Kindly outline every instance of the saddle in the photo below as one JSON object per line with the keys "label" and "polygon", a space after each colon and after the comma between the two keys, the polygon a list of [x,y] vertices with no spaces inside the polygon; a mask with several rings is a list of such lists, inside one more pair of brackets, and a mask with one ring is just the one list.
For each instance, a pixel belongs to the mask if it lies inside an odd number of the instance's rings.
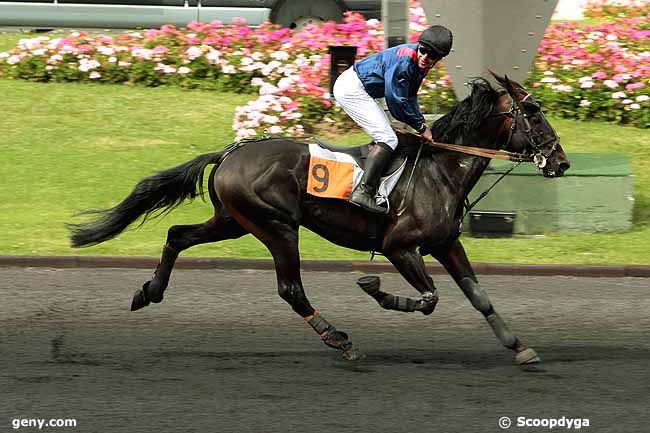
{"label": "saddle", "polygon": [[[362,169],[365,169],[365,164],[370,147],[373,145],[372,143],[359,146],[340,146],[325,142],[315,137],[314,141],[321,147],[330,151],[345,154],[352,157]],[[410,146],[406,146],[398,144],[397,148],[392,152],[391,159],[382,173],[382,177],[389,176],[400,168],[403,164],[405,160],[413,151]]]}

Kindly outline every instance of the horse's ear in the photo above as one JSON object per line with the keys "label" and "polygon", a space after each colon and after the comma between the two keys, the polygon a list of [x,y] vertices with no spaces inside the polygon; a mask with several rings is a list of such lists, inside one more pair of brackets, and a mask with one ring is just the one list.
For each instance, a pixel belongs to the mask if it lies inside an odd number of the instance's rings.
{"label": "horse's ear", "polygon": [[507,75],[504,75],[504,79],[501,83],[508,93],[512,96],[516,95],[516,91],[515,87],[513,83],[508,77]]}
{"label": "horse's ear", "polygon": [[488,69],[489,73],[502,85],[504,85],[505,79],[504,77],[499,75],[490,69]]}

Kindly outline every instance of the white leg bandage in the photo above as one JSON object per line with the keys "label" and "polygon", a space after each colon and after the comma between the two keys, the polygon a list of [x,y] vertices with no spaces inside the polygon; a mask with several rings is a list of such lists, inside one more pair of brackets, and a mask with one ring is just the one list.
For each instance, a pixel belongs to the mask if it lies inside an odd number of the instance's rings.
{"label": "white leg bandage", "polygon": [[349,68],[338,77],[333,88],[334,97],[344,110],[366,133],[372,137],[375,142],[380,142],[384,143],[394,150],[397,146],[398,140],[389,120],[383,110],[375,100],[367,93],[353,68]]}

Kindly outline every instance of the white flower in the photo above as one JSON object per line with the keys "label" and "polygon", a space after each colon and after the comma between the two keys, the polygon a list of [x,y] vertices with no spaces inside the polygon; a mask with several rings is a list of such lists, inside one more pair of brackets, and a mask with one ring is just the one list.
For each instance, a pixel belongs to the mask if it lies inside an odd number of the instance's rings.
{"label": "white flower", "polygon": [[567,85],[555,85],[551,87],[553,88],[551,89],[562,92],[570,92],[574,89],[571,86]]}
{"label": "white flower", "polygon": [[64,57],[59,54],[54,54],[46,61],[49,63],[57,63],[62,61]]}
{"label": "white flower", "polygon": [[589,81],[592,81],[592,77],[590,76],[583,76],[585,77],[581,77],[579,80],[580,84],[581,83]]}
{"label": "white flower", "polygon": [[115,51],[113,48],[104,46],[98,46],[97,49],[97,51],[104,55],[109,56],[113,55]]}
{"label": "white flower", "polygon": [[290,88],[295,84],[296,80],[295,80],[291,77],[284,77],[278,81],[278,83],[277,87],[281,90],[285,90]]}
{"label": "white flower", "polygon": [[131,63],[126,61],[119,61],[118,64],[118,66],[123,67],[127,67],[131,66]]}
{"label": "white flower", "polygon": [[541,79],[542,84],[543,83],[554,83],[560,81],[556,78],[552,77],[545,77]]}
{"label": "white flower", "polygon": [[200,48],[195,46],[191,46],[186,50],[186,54],[189,60],[193,60],[203,55],[203,51]]}
{"label": "white flower", "polygon": [[283,51],[276,51],[271,54],[271,57],[276,60],[284,61],[288,60],[290,56],[289,55],[287,52]]}
{"label": "white flower", "polygon": [[613,80],[606,80],[602,83],[609,88],[613,89],[619,86],[617,82]]}
{"label": "white flower", "polygon": [[606,37],[607,40],[610,41],[614,41],[618,40],[618,37],[616,35],[612,34],[608,34]]}
{"label": "white flower", "polygon": [[191,72],[190,68],[183,66],[179,68],[178,68],[177,72],[179,73],[177,74],[187,74]]}
{"label": "white flower", "polygon": [[641,108],[640,104],[634,103],[630,105],[630,108],[636,110]]}
{"label": "white flower", "polygon": [[7,52],[0,52],[0,59],[4,59],[9,57],[11,55]]}
{"label": "white flower", "polygon": [[621,101],[622,104],[627,105],[631,104],[634,102],[630,99],[625,99]]}
{"label": "white flower", "polygon": [[92,71],[89,75],[89,78],[92,79],[96,79],[101,77],[101,75],[100,73],[96,71]]}
{"label": "white flower", "polygon": [[271,134],[279,134],[283,132],[282,128],[281,127],[277,125],[274,125],[267,129],[267,131]]}
{"label": "white flower", "polygon": [[220,60],[221,56],[221,52],[217,50],[211,49],[206,56],[206,59],[211,62],[216,63]]}
{"label": "white flower", "polygon": [[260,95],[264,95],[277,93],[279,90],[279,88],[273,85],[268,83],[264,83],[260,88]]}
{"label": "white flower", "polygon": [[79,60],[79,65],[78,69],[83,72],[87,72],[97,68],[101,66],[101,64],[97,61],[93,59],[89,59],[83,58]]}
{"label": "white flower", "polygon": [[649,100],[650,98],[650,96],[646,95],[639,95],[641,96],[637,96],[636,99],[637,102],[644,102]]}
{"label": "white flower", "polygon": [[580,106],[587,107],[591,105],[591,102],[587,100],[584,99],[580,101]]}
{"label": "white flower", "polygon": [[113,63],[117,62],[117,58],[113,56],[109,57],[108,61],[111,63]]}
{"label": "white flower", "polygon": [[137,48],[132,50],[132,54],[137,57],[143,59],[147,60],[151,60],[151,58],[153,54],[153,50],[144,48]]}
{"label": "white flower", "polygon": [[266,123],[275,124],[279,122],[279,118],[276,116],[268,115],[264,115],[263,120]]}
{"label": "white flower", "polygon": [[592,88],[594,85],[595,84],[591,81],[585,81],[587,82],[583,82],[580,86],[582,88]]}
{"label": "white flower", "polygon": [[237,72],[235,67],[233,65],[227,64],[222,66],[222,72],[226,74],[234,74]]}
{"label": "white flower", "polygon": [[17,64],[21,59],[22,58],[17,55],[12,55],[7,59],[7,63],[11,65]]}
{"label": "white flower", "polygon": [[618,92],[612,93],[612,98],[617,99],[625,98],[626,96],[627,95],[623,92],[622,91]]}
{"label": "white flower", "polygon": [[261,86],[265,84],[264,80],[263,79],[258,77],[254,77],[251,81],[251,85],[256,86]]}
{"label": "white flower", "polygon": [[554,75],[553,71],[548,70],[544,72],[544,75],[549,76]]}

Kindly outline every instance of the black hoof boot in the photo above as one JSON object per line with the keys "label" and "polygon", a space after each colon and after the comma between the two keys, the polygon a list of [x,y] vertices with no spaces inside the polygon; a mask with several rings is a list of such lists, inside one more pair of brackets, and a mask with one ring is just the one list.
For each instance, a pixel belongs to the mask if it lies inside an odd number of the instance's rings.
{"label": "black hoof boot", "polygon": [[147,299],[151,302],[155,303],[159,303],[163,300],[164,292],[165,287],[164,287],[158,282],[156,278],[147,282],[143,285],[142,289],[145,293]]}
{"label": "black hoof boot", "polygon": [[131,311],[135,311],[145,307],[150,304],[150,302],[147,298],[144,291],[145,290],[139,289],[135,292],[132,302],[131,307]]}

